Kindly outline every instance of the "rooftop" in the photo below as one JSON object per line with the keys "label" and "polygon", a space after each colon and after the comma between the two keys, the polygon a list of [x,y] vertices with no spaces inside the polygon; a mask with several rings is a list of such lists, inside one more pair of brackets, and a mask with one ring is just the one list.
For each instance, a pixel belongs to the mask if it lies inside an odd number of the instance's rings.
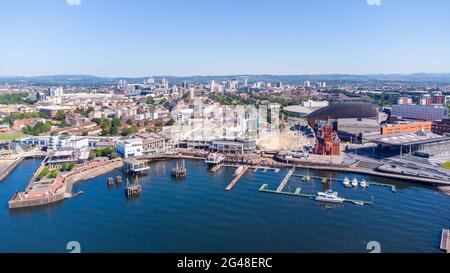
{"label": "rooftop", "polygon": [[450,137],[447,137],[428,132],[422,132],[416,133],[406,133],[396,134],[390,135],[386,137],[375,138],[373,141],[378,144],[391,145],[400,145],[398,146],[406,145],[410,145],[430,143],[440,141],[446,140],[450,140]]}

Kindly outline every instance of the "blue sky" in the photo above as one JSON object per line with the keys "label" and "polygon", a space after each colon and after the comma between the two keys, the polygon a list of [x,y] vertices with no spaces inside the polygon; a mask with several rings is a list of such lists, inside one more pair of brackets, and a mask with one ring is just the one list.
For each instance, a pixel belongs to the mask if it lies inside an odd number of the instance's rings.
{"label": "blue sky", "polygon": [[[0,5],[0,75],[21,75],[88,74],[102,76],[201,75],[250,74],[302,74],[347,73],[357,74],[388,73],[450,72],[450,1],[442,0],[126,0],[1,0]],[[380,5],[368,5],[369,1]]]}

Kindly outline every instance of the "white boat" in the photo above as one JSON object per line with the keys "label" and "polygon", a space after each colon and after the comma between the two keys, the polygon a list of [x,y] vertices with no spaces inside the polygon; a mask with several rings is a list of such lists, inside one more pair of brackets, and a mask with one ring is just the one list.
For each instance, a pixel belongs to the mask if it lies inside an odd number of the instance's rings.
{"label": "white boat", "polygon": [[346,177],[343,182],[344,186],[347,187],[351,187],[351,185],[350,180]]}
{"label": "white boat", "polygon": [[234,174],[236,177],[238,175],[243,171],[244,167],[242,166],[241,166],[237,168]]}
{"label": "white boat", "polygon": [[368,186],[367,182],[366,182],[364,178],[360,183],[360,184],[362,188],[367,188]]}
{"label": "white boat", "polygon": [[351,183],[351,184],[353,187],[357,187],[358,186],[358,182],[357,178],[354,178]]}
{"label": "white boat", "polygon": [[317,201],[323,202],[338,203],[342,203],[346,200],[343,198],[338,197],[338,193],[331,190],[330,190],[326,192],[319,192],[317,197],[314,199]]}

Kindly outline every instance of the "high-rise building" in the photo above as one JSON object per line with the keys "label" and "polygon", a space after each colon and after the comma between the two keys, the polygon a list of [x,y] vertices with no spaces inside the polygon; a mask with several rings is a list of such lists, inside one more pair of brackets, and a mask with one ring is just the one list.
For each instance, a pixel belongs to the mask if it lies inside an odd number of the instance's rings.
{"label": "high-rise building", "polygon": [[309,81],[305,81],[304,83],[304,87],[307,88],[311,88],[311,82]]}
{"label": "high-rise building", "polygon": [[39,101],[45,101],[47,99],[47,95],[43,92],[37,92],[36,95],[36,99]]}
{"label": "high-rise building", "polygon": [[161,85],[163,89],[169,89],[169,81],[164,78],[161,80]]}
{"label": "high-rise building", "polygon": [[183,84],[183,88],[185,89],[189,89],[190,87],[190,82],[188,81],[184,81]]}
{"label": "high-rise building", "polygon": [[227,85],[227,89],[229,90],[236,91],[238,88],[238,84],[237,80],[233,79],[230,81],[228,81]]}
{"label": "high-rise building", "polygon": [[194,101],[195,97],[195,92],[193,88],[192,87],[189,91],[189,99],[190,101]]}

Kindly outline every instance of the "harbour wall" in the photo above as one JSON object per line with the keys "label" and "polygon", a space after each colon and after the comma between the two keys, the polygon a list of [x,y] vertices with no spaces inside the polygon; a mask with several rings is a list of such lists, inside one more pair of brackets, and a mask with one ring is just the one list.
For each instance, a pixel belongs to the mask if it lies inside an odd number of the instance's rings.
{"label": "harbour wall", "polygon": [[[88,180],[104,174],[106,174],[115,170],[122,167],[123,163],[122,159],[117,159],[112,161],[104,163],[97,167],[91,166],[93,167],[88,166],[81,168],[71,173],[64,178],[64,188],[59,192],[51,196],[47,197],[32,199],[19,200],[15,200],[16,194],[12,200],[8,202],[9,209],[15,209],[39,206],[47,205],[58,202],[62,201],[67,198],[72,198],[72,193],[73,185],[78,182]],[[33,178],[38,174],[40,169],[44,166],[42,164],[35,173],[30,181],[33,181]]]}
{"label": "harbour wall", "polygon": [[79,182],[85,181],[111,172],[117,169],[119,169],[123,167],[123,160],[121,159],[117,159],[107,164],[99,167],[86,170],[82,172],[72,174],[71,176],[67,177],[65,181],[66,183],[66,191],[65,189],[66,198],[71,198],[72,194],[73,185]]}
{"label": "harbour wall", "polygon": [[20,156],[0,174],[0,182],[4,180],[23,160],[24,158],[21,156]]}

